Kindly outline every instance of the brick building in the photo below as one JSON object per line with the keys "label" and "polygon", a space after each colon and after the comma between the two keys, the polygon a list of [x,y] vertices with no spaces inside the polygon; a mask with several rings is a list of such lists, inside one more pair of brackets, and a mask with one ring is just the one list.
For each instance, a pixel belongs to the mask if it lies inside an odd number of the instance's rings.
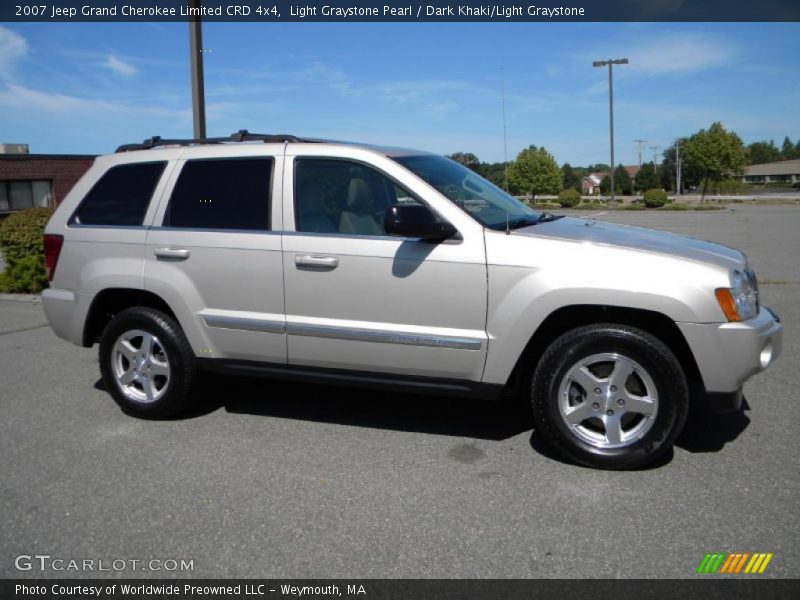
{"label": "brick building", "polygon": [[0,216],[15,211],[38,206],[57,206],[73,186],[91,165],[95,157],[90,155],[28,154],[26,145],[16,144],[0,144]]}

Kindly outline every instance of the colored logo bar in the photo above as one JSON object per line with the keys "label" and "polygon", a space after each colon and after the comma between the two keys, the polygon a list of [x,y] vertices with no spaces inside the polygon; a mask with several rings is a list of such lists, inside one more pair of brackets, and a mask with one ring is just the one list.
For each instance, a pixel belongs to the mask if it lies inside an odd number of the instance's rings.
{"label": "colored logo bar", "polygon": [[774,555],[774,553],[706,553],[696,571],[697,573],[706,574],[763,574]]}

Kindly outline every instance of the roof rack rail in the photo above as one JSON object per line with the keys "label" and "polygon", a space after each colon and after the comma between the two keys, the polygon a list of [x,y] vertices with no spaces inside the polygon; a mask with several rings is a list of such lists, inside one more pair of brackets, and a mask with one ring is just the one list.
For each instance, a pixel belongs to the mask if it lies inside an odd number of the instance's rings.
{"label": "roof rack rail", "polygon": [[116,153],[149,149],[166,146],[182,146],[208,144],[217,144],[235,142],[241,142],[260,141],[266,143],[293,143],[310,141],[286,134],[261,134],[251,133],[243,128],[227,137],[175,139],[164,139],[159,136],[154,136],[145,140],[141,143],[123,144],[116,149]]}

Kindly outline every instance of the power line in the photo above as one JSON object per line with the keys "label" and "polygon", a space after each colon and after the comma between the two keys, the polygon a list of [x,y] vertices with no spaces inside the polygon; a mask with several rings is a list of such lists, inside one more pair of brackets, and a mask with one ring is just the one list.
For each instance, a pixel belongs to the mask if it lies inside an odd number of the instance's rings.
{"label": "power line", "polygon": [[652,145],[648,147],[653,151],[653,162],[656,173],[658,172],[657,155],[657,151],[661,149],[661,146],[656,145]]}
{"label": "power line", "polygon": [[647,140],[639,139],[635,139],[634,142],[637,146],[638,160],[638,165],[640,169],[642,165],[642,149],[643,145],[647,142]]}

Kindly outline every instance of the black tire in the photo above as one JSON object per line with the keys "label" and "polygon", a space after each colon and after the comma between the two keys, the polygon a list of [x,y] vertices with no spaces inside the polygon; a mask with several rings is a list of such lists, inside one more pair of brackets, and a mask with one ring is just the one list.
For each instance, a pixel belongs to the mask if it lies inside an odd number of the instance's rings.
{"label": "black tire", "polygon": [[[560,336],[546,349],[533,373],[530,390],[536,431],[566,459],[590,467],[617,470],[640,468],[657,460],[670,450],[685,424],[689,405],[688,385],[681,365],[669,348],[653,335],[633,327],[608,323],[579,327]],[[654,386],[657,393],[657,405],[652,416],[647,417],[634,411],[625,416],[625,399],[610,384],[615,362],[605,363],[607,369],[611,369],[602,385],[587,392],[571,374],[580,375],[574,368],[579,362],[597,360],[595,370],[604,368],[603,360],[590,358],[609,353],[621,357],[619,365],[636,363],[639,367],[624,385],[637,388],[644,397],[640,390]],[[616,419],[624,418],[633,424],[629,433],[620,424],[621,436],[611,441],[605,425],[606,413],[612,420],[615,407],[619,409]],[[581,407],[585,410],[575,416],[576,420],[591,412],[587,418],[579,423],[567,424],[566,411]],[[603,372],[590,370],[592,376],[603,378]],[[629,406],[635,406],[629,394],[625,393]],[[630,440],[621,439],[630,433]],[[617,439],[623,440],[614,447]],[[622,407],[614,406],[621,401]]]}
{"label": "black tire", "polygon": [[[166,419],[174,416],[186,409],[190,402],[192,389],[196,374],[196,360],[190,345],[181,327],[171,316],[150,307],[132,307],[119,312],[106,326],[101,336],[99,348],[99,360],[102,378],[106,388],[124,412],[137,417],[151,419]],[[115,346],[120,337],[135,331],[146,332],[156,338],[155,348],[159,359],[169,366],[168,376],[154,375],[153,400],[132,398],[142,386],[141,396],[147,396],[142,385],[138,381],[130,382],[127,394],[115,371],[118,359],[122,361],[121,369],[131,362],[124,358],[118,358]],[[144,339],[133,337],[134,342]]]}

